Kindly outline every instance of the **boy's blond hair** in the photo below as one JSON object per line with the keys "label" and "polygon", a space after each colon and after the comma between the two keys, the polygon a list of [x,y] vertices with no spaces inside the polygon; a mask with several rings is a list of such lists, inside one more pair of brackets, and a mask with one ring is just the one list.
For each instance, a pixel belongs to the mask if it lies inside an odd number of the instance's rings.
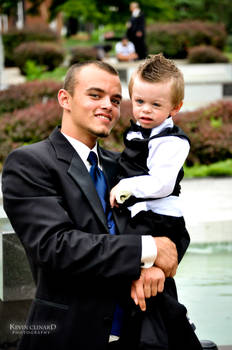
{"label": "boy's blond hair", "polygon": [[128,86],[129,90],[130,97],[132,96],[134,80],[136,76],[143,80],[151,83],[166,82],[172,80],[171,96],[173,107],[177,106],[183,101],[184,97],[184,80],[182,72],[180,71],[172,60],[167,59],[161,54],[152,55],[148,56],[144,63],[141,64],[131,78]]}

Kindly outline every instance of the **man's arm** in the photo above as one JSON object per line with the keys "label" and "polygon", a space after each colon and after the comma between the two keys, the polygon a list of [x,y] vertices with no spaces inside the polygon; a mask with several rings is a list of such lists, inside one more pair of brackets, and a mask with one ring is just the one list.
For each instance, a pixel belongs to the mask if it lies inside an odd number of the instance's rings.
{"label": "man's arm", "polygon": [[[60,179],[55,168],[56,164],[49,154],[53,152],[53,148],[39,149],[33,146],[19,149],[10,154],[5,163],[2,179],[3,183],[3,192],[4,208],[11,222],[14,229],[34,263],[38,266],[52,270],[61,271],[75,275],[81,275],[107,278],[116,277],[126,277],[131,280],[139,277],[140,273],[141,245],[141,237],[133,237],[129,235],[110,235],[100,230],[96,217],[96,231],[90,232],[86,229],[86,221],[91,221],[94,215],[84,198],[78,186],[74,187],[72,180],[65,185],[72,188],[80,194],[80,200],[76,205],[76,224],[70,216],[69,209],[62,193],[64,184]],[[90,212],[83,215],[85,208]]]}

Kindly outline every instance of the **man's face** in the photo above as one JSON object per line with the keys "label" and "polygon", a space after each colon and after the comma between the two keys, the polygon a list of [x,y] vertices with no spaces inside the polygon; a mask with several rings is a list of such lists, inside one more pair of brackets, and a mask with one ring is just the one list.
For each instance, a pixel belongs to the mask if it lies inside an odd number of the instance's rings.
{"label": "man's face", "polygon": [[134,82],[132,90],[132,98],[133,114],[135,118],[139,122],[142,127],[149,128],[153,128],[158,126],[168,118],[169,115],[174,116],[178,112],[182,105],[182,103],[176,107],[173,107],[171,95],[172,89],[172,81],[170,80],[166,82],[148,82],[143,80],[136,76]]}
{"label": "man's face", "polygon": [[77,84],[76,82],[73,96],[67,93],[68,95],[68,115],[66,112],[64,123],[65,129],[63,129],[63,122],[62,125],[62,131],[77,139],[91,147],[94,145],[98,137],[105,137],[109,135],[111,130],[118,120],[120,113],[121,91],[121,84],[118,76],[109,73],[99,68],[92,64],[84,67],[76,73]]}

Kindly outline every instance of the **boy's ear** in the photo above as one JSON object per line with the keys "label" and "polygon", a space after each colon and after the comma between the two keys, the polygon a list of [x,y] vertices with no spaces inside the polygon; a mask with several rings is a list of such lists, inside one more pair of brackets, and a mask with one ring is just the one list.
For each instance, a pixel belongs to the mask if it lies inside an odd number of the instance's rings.
{"label": "boy's ear", "polygon": [[173,108],[170,114],[172,117],[176,115],[180,110],[183,104],[183,101],[181,101],[178,105]]}
{"label": "boy's ear", "polygon": [[64,89],[60,89],[58,93],[58,101],[60,105],[63,109],[71,111],[70,110],[70,101],[71,97],[67,90]]}

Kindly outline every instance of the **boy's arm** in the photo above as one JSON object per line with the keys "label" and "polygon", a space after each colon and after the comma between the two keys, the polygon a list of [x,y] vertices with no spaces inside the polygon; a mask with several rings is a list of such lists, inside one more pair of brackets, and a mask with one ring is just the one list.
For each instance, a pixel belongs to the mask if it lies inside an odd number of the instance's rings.
{"label": "boy's arm", "polygon": [[188,155],[190,146],[187,140],[170,136],[162,139],[162,142],[157,141],[157,139],[150,141],[155,141],[155,147],[150,147],[148,161],[149,175],[144,175],[127,178],[120,181],[118,185],[113,188],[110,199],[111,206],[115,205],[115,202],[122,203],[132,195],[138,198],[162,198],[171,194],[174,188],[178,174]]}

